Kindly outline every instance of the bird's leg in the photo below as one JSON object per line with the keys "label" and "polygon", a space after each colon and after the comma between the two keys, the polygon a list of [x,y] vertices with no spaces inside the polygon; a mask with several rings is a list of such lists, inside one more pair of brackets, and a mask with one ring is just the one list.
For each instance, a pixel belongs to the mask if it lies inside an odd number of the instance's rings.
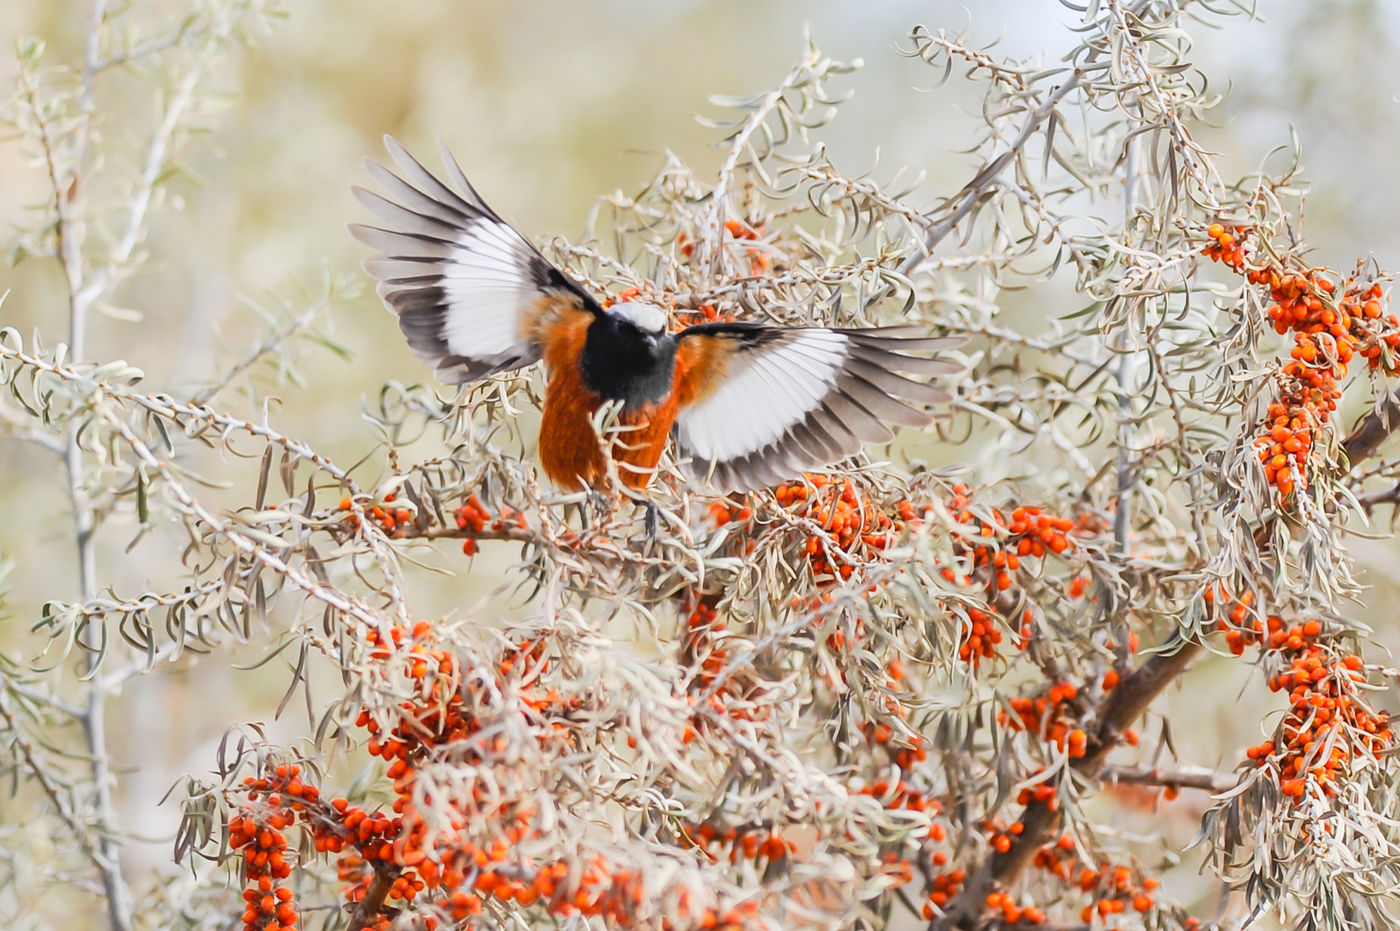
{"label": "bird's leg", "polygon": [[595,529],[595,525],[600,526],[604,523],[604,518],[611,510],[611,501],[607,494],[596,488],[589,486],[585,500],[579,504],[585,529]]}
{"label": "bird's leg", "polygon": [[644,504],[644,525],[646,537],[650,541],[655,541],[659,535],[659,509],[656,504],[648,500]]}
{"label": "bird's leg", "polygon": [[636,505],[644,509],[644,530],[647,543],[654,543],[659,538],[660,526],[660,513],[659,508],[655,503],[645,496],[634,496],[630,495],[626,496]]}

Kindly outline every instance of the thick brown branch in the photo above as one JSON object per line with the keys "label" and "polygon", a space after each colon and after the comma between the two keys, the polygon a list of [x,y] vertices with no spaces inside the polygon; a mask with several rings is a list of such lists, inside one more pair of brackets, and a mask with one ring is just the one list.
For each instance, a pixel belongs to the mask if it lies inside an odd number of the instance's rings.
{"label": "thick brown branch", "polygon": [[[1095,780],[1104,778],[1108,753],[1120,742],[1123,732],[1146,711],[1154,699],[1189,666],[1203,646],[1177,635],[1166,646],[1167,652],[1158,653],[1123,680],[1105,699],[1085,755],[1073,763],[1074,772]],[[1025,828],[1008,851],[991,855],[971,878],[943,918],[933,921],[932,928],[975,927],[987,894],[1012,883],[1031,862],[1036,851],[1051,841],[1059,827],[1060,815],[1041,802],[1031,802],[1020,817]],[[1342,444],[1352,466],[1374,454],[1395,429],[1400,428],[1400,389],[1386,398],[1382,405],[1362,420]],[[1218,791],[1229,786],[1204,778],[1195,781],[1195,787]],[[1254,537],[1261,546],[1267,546],[1268,525],[1257,529]],[[1175,784],[1190,784],[1185,779]]]}
{"label": "thick brown branch", "polygon": [[363,931],[376,925],[388,895],[399,875],[399,868],[382,860],[376,860],[374,877],[362,898],[352,912],[348,926],[348,931]]}
{"label": "thick brown branch", "polygon": [[1342,449],[1349,463],[1353,466],[1372,455],[1400,424],[1400,388],[1385,399],[1379,407],[1361,420],[1343,442]]}
{"label": "thick brown branch", "polygon": [[[1176,637],[1168,647],[1172,652],[1158,653],[1123,680],[1109,695],[1101,707],[1098,726],[1091,738],[1084,756],[1074,761],[1072,767],[1075,772],[1092,779],[1102,778],[1109,752],[1121,741],[1123,732],[1145,712],[1155,698],[1186,669],[1201,649],[1201,644]],[[991,855],[971,878],[943,918],[933,921],[932,928],[974,927],[988,894],[1013,882],[1031,863],[1036,852],[1051,841],[1060,826],[1060,810],[1038,801],[1028,804],[1019,819],[1025,828],[1008,851]]]}
{"label": "thick brown branch", "polygon": [[1378,507],[1387,504],[1395,505],[1400,502],[1400,483],[1386,489],[1358,495],[1357,500],[1364,512],[1369,515]]}
{"label": "thick brown branch", "polygon": [[1202,648],[1201,643],[1174,636],[1164,649],[1171,651],[1157,654],[1129,675],[1109,695],[1102,706],[1097,727],[1089,742],[1085,756],[1074,762],[1075,770],[1088,776],[1097,777],[1103,772],[1108,753],[1120,742],[1122,734],[1145,712],[1153,700],[1178,676],[1182,674]]}

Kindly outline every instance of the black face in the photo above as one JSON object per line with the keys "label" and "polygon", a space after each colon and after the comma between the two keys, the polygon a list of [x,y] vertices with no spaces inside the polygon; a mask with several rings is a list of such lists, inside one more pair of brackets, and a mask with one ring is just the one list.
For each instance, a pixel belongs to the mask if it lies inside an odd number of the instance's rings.
{"label": "black face", "polygon": [[646,334],[630,321],[606,312],[589,325],[581,362],[583,377],[589,388],[605,399],[622,401],[629,408],[661,400],[669,394],[672,388],[675,361],[676,339],[670,333]]}

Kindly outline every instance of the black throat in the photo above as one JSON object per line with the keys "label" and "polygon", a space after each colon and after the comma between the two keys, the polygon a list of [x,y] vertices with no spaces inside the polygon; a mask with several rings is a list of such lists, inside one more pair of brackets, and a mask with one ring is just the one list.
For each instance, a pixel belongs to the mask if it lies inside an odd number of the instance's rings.
{"label": "black throat", "polygon": [[663,400],[672,390],[677,339],[667,332],[651,339],[628,320],[606,313],[597,317],[588,328],[581,360],[582,375],[586,386],[604,399],[622,401],[625,409]]}

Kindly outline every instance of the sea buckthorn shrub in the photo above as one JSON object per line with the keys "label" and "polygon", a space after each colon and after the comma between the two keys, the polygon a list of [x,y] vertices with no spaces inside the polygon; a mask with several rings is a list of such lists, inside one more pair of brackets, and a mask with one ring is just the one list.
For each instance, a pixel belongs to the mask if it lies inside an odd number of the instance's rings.
{"label": "sea buckthorn shrub", "polygon": [[[513,374],[456,392],[398,381],[367,387],[362,420],[296,435],[267,394],[336,294],[280,321],[230,368],[195,388],[148,381],[135,338],[125,362],[100,363],[84,332],[93,308],[121,306],[148,225],[207,110],[189,90],[166,95],[135,184],[104,175],[96,113],[127,126],[83,88],[122,64],[160,65],[192,89],[220,50],[254,38],[260,4],[220,0],[150,42],[119,31],[123,11],[95,17],[82,59],[66,67],[25,44],[10,120],[48,194],[15,243],[62,278],[67,336],[0,329],[0,431],[62,464],[82,595],[50,598],[33,612],[30,655],[0,654],[0,764],[44,830],[1,808],[0,903],[23,898],[24,863],[45,843],[55,850],[42,890],[102,903],[112,928],[617,929],[991,928],[1194,929],[1263,920],[1311,928],[1380,928],[1396,913],[1397,811],[1389,669],[1365,622],[1383,613],[1347,544],[1363,520],[1400,502],[1400,464],[1382,448],[1400,421],[1390,277],[1372,260],[1337,267],[1304,240],[1298,176],[1229,178],[1192,132],[1222,113],[1189,43],[1202,18],[1248,39],[1251,25],[1195,3],[1091,3],[1042,64],[1008,61],[936,26],[912,28],[900,47],[918,66],[985,94],[976,131],[917,166],[971,151],[966,179],[931,192],[882,167],[860,175],[824,145],[854,69],[808,44],[794,68],[764,93],[716,102],[720,168],[703,172],[671,154],[639,191],[602,198],[584,237],[541,247],[603,304],[638,298],[666,307],[676,325],[752,318],[793,325],[892,326],[968,337],[932,423],[850,460],[742,494],[717,495],[668,458],[640,505],[614,486],[566,496],[542,482],[529,437],[539,375]],[[122,857],[137,828],[117,800],[130,768],[103,734],[125,685],[236,669],[264,710],[246,722],[193,688],[161,711],[220,741],[169,776],[181,815],[172,864],[147,880]]]}

